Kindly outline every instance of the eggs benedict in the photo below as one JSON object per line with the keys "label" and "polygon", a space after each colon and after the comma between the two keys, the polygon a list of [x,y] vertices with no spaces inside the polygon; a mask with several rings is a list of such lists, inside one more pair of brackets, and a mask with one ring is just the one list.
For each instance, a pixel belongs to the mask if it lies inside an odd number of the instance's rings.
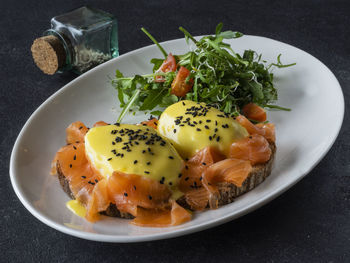
{"label": "eggs benedict", "polygon": [[110,125],[95,127],[90,129],[85,136],[85,149],[87,157],[96,170],[104,177],[107,178],[112,175],[115,170],[127,174],[134,174],[145,177],[169,186],[173,193],[173,196],[176,200],[181,194],[177,188],[179,180],[179,175],[183,167],[183,161],[174,147],[170,144],[168,140],[160,135],[152,128],[147,126],[126,124],[120,124],[116,125]]}
{"label": "eggs benedict", "polygon": [[85,218],[93,222],[99,219],[99,212],[104,212],[108,214],[127,218],[134,217],[133,224],[145,226],[167,226],[179,224],[191,218],[191,214],[175,202],[182,194],[178,187],[184,162],[175,149],[167,139],[160,135],[151,127],[141,125],[121,124],[109,125],[101,123],[96,127],[89,129],[81,122],[77,122],[70,125],[67,129],[67,139],[68,145],[63,147],[57,152],[54,162],[54,166],[59,175],[60,181],[64,189],[69,191],[70,196],[80,202],[69,202],[67,206],[78,214],[82,214],[81,210],[86,211]]}
{"label": "eggs benedict", "polygon": [[197,103],[189,100],[185,100],[176,103],[168,107],[162,114],[159,120],[158,127],[158,132],[169,140],[184,159],[186,158],[190,158],[202,149],[208,146],[213,147],[222,153],[227,156],[229,153],[231,144],[249,135],[246,129],[242,126],[234,119],[215,108],[207,105],[204,103]]}

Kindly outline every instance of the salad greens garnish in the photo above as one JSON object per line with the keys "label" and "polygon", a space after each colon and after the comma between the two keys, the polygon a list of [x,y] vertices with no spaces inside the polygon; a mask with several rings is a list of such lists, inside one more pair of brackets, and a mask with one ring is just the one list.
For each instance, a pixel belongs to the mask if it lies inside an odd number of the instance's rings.
{"label": "salad greens garnish", "polygon": [[[245,50],[242,55],[235,53],[231,46],[223,41],[227,39],[235,39],[243,36],[241,32],[222,31],[223,24],[219,23],[216,28],[215,35],[203,37],[197,41],[183,26],[178,29],[184,33],[187,44],[191,41],[196,45],[187,53],[173,56],[176,61],[175,70],[164,71],[161,67],[169,55],[150,33],[145,28],[140,29],[158,46],[165,58],[154,58],[150,61],[153,65],[153,73],[144,75],[136,75],[132,77],[124,77],[120,71],[116,69],[116,78],[112,80],[112,85],[118,90],[118,97],[122,111],[117,121],[120,122],[127,112],[136,110],[149,112],[154,115],[160,115],[162,111],[154,110],[157,106],[166,107],[180,100],[185,99],[209,104],[231,115],[238,115],[244,105],[252,102],[262,107],[273,108],[283,110],[291,110],[286,108],[270,104],[277,100],[277,91],[273,84],[273,78],[272,67],[283,68],[295,65],[295,63],[286,65],[281,62],[281,54],[278,55],[276,63],[267,64],[263,59],[261,55],[252,50]],[[181,66],[189,70],[189,74],[182,85],[191,85],[191,89],[183,96],[176,96],[172,90],[172,85],[179,71]]]}

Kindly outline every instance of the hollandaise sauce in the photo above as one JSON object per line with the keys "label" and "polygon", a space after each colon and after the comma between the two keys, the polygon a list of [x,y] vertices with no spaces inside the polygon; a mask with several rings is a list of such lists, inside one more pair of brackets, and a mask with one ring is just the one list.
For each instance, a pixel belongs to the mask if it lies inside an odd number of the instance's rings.
{"label": "hollandaise sauce", "polygon": [[84,218],[86,214],[86,208],[77,200],[71,200],[66,203],[66,207],[70,210],[75,214],[80,217],[82,217]]}
{"label": "hollandaise sauce", "polygon": [[243,127],[233,118],[227,115],[215,108],[207,105],[204,103],[197,103],[192,101],[184,100],[169,106],[162,114],[159,120],[158,127],[159,133],[170,140],[170,141],[183,158],[189,158],[195,155],[195,153],[208,146],[211,146],[217,149],[223,154],[228,155],[231,144],[236,141],[248,136],[247,130]]}
{"label": "hollandaise sauce", "polygon": [[173,198],[178,198],[181,194],[177,188],[181,175],[181,171],[183,167],[183,160],[168,140],[159,134],[151,127],[139,125],[120,124],[116,125],[110,125],[91,128],[85,136],[85,145],[86,155],[97,171],[102,175],[107,178],[115,171],[142,176],[149,178],[169,186],[173,193]]}

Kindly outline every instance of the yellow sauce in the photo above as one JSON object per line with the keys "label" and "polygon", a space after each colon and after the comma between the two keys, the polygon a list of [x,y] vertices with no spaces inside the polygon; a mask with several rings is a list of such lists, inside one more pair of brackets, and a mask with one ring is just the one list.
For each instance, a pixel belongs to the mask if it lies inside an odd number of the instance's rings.
{"label": "yellow sauce", "polygon": [[80,217],[84,218],[86,214],[86,208],[77,200],[71,200],[66,203],[66,207],[70,210],[75,214]]}
{"label": "yellow sauce", "polygon": [[134,174],[146,177],[167,184],[173,192],[173,198],[178,198],[182,194],[177,190],[177,186],[180,180],[179,175],[183,167],[183,160],[167,139],[161,136],[152,128],[147,126],[124,124],[117,125],[110,125],[91,128],[85,137],[85,145],[86,155],[94,166],[101,174],[107,178],[115,171],[119,171],[129,174]]}
{"label": "yellow sauce", "polygon": [[186,100],[185,101],[181,101],[170,106],[163,112],[159,120],[158,127],[158,132],[165,137],[169,139],[183,158],[189,158],[196,154],[195,153],[208,146],[214,147],[224,154],[228,155],[230,146],[233,142],[245,137],[248,136],[247,130],[231,117],[225,116],[224,113],[214,108],[208,106],[204,103],[198,103]]}

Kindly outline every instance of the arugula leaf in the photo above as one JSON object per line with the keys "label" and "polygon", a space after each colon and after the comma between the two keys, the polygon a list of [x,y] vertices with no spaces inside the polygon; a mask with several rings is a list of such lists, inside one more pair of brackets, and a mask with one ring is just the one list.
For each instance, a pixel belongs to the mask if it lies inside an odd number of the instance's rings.
{"label": "arugula leaf", "polygon": [[216,27],[216,30],[215,33],[217,37],[221,32],[223,25],[223,23],[219,23]]}
{"label": "arugula leaf", "polygon": [[150,90],[148,93],[148,95],[140,107],[139,110],[143,111],[146,110],[151,110],[153,109],[162,102],[163,96],[166,94],[167,90],[168,89],[163,89],[159,91],[158,89],[153,89],[155,90]]}
{"label": "arugula leaf", "polygon": [[150,62],[155,65],[153,67],[153,72],[155,72],[159,69],[162,64],[164,60],[162,59],[152,58]]}
{"label": "arugula leaf", "polygon": [[224,31],[226,32],[222,32],[218,34],[217,33],[217,37],[221,37],[225,39],[229,39],[242,37],[243,35],[242,33],[238,32],[228,31]]}

